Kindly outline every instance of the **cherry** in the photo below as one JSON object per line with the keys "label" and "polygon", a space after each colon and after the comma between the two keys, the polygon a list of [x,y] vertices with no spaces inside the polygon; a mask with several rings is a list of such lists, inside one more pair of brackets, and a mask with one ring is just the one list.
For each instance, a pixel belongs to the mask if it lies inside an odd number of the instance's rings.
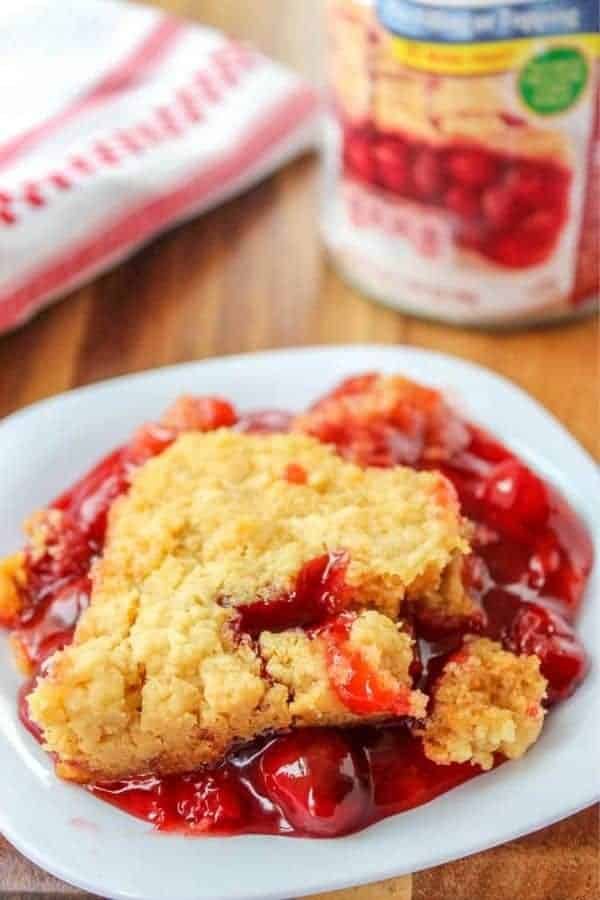
{"label": "cherry", "polygon": [[505,185],[495,185],[484,191],[482,199],[482,210],[489,225],[496,229],[509,229],[519,223],[527,209],[512,189]]}
{"label": "cherry", "polygon": [[305,564],[298,575],[296,586],[296,592],[301,603],[308,606],[315,604],[325,610],[328,615],[336,612],[345,605],[345,576],[349,560],[347,554],[340,552],[330,552],[314,559]]}
{"label": "cherry", "polygon": [[107,524],[108,511],[114,500],[126,491],[129,486],[129,479],[119,459],[118,464],[100,480],[95,484],[88,484],[85,495],[77,498],[78,504],[77,515],[79,527],[83,529],[87,539],[97,545],[101,545],[104,540]]}
{"label": "cherry", "polygon": [[356,134],[347,135],[344,150],[344,156],[347,167],[355,176],[364,181],[371,182],[375,181],[376,175],[376,168],[372,150],[372,146],[370,138],[363,134],[355,133]]}
{"label": "cherry", "polygon": [[341,381],[339,385],[328,394],[321,398],[312,408],[317,408],[328,401],[331,398],[339,398],[364,394],[369,392],[375,385],[380,375],[375,372],[370,372],[359,375],[348,377]]}
{"label": "cherry", "polygon": [[538,252],[544,256],[554,247],[557,235],[563,221],[562,215],[559,211],[547,209],[541,209],[530,214],[520,225],[519,232],[528,243],[530,248],[537,248]]}
{"label": "cherry", "polygon": [[226,771],[215,771],[210,774],[196,774],[177,780],[175,787],[175,806],[178,817],[183,820],[188,828],[197,831],[204,831],[230,827],[243,819],[244,807],[244,800],[239,789],[228,776]]}
{"label": "cherry", "polygon": [[387,138],[382,138],[374,144],[374,151],[378,180],[383,186],[394,192],[401,193],[407,188],[409,181],[409,165],[408,152],[405,144],[398,140]]}
{"label": "cherry", "polygon": [[569,696],[583,679],[587,669],[587,659],[585,651],[574,632],[557,608],[552,608],[549,603],[536,602],[522,605],[514,619],[508,640],[509,646],[517,652],[525,654],[535,654],[540,658],[542,674],[548,679],[548,702],[553,703]]}
{"label": "cherry", "polygon": [[488,185],[495,179],[498,169],[498,164],[495,158],[484,150],[476,149],[462,149],[451,152],[448,158],[447,165],[452,175],[458,182],[473,188],[481,188]]}
{"label": "cherry", "polygon": [[289,483],[299,485],[305,485],[308,480],[308,474],[305,468],[301,465],[297,463],[289,463],[285,468],[284,473],[284,477]]}
{"label": "cherry", "polygon": [[482,601],[486,616],[485,635],[494,640],[499,641],[512,650],[516,649],[508,639],[516,616],[522,607],[522,599],[519,592],[512,584],[505,587],[493,586],[485,593]]}
{"label": "cherry", "polygon": [[562,564],[562,555],[560,546],[555,535],[549,530],[541,534],[535,541],[535,553],[528,552],[528,565],[529,573],[528,582],[530,586],[537,590],[542,589],[547,580],[552,577],[559,571]]}
{"label": "cherry", "polygon": [[128,485],[123,449],[118,449],[103,459],[70,489],[59,497],[51,506],[65,511],[70,517],[73,524],[87,539],[100,543],[104,538],[108,510],[114,499],[126,490]]}
{"label": "cherry", "polygon": [[542,208],[555,207],[562,207],[565,203],[568,184],[570,179],[568,172],[559,168],[524,162],[514,164],[508,172],[506,178],[506,185],[515,198],[526,204],[529,210],[533,211]]}
{"label": "cherry", "polygon": [[526,543],[519,544],[505,539],[491,542],[479,551],[484,559],[491,577],[496,583],[510,585],[527,582],[530,574],[531,547]]}
{"label": "cherry", "polygon": [[351,832],[360,826],[369,811],[370,790],[366,760],[362,752],[354,749],[341,733],[332,730],[310,728],[275,739],[267,748],[260,759],[260,770],[266,793],[293,828],[312,836],[332,837]]}
{"label": "cherry", "polygon": [[[556,491],[550,490],[552,510],[549,523],[550,531],[536,543],[535,553],[532,559],[533,564],[541,566],[544,577],[544,590],[546,594],[562,602],[568,615],[572,615],[580,604],[587,579],[592,567],[594,554],[591,539],[582,522],[572,515],[566,502]],[[557,555],[561,561],[555,566]]]}
{"label": "cherry", "polygon": [[49,595],[45,597],[37,612],[26,625],[15,632],[15,638],[19,643],[21,650],[32,666],[38,667],[56,651],[69,644],[72,640],[76,624],[82,611],[88,606],[91,592],[91,583],[89,577],[85,576],[59,581]]}
{"label": "cherry", "polygon": [[441,163],[438,155],[432,150],[425,148],[418,152],[413,168],[413,181],[418,194],[423,199],[432,199],[438,194],[442,187],[443,179]]}
{"label": "cherry", "polygon": [[259,434],[284,433],[290,430],[294,418],[293,414],[278,410],[261,410],[242,415],[239,419],[235,428],[238,431],[245,433]]}
{"label": "cherry", "polygon": [[83,576],[88,572],[91,553],[90,544],[71,513],[63,512],[57,521],[50,515],[45,517],[46,538],[45,553],[41,556],[35,555],[29,547],[26,553],[27,585],[27,602],[20,618],[25,621],[31,617],[33,611],[52,589],[64,583],[65,579]]}
{"label": "cherry", "polygon": [[503,234],[492,240],[487,247],[487,252],[490,257],[501,264],[514,268],[523,268],[542,263],[554,249],[561,224],[560,214],[546,210],[541,210],[527,216],[516,228],[509,233]]}
{"label": "cherry", "polygon": [[468,762],[462,764],[438,765],[425,756],[422,740],[412,736],[407,729],[400,727],[384,727],[377,731],[367,750],[372,776],[375,808],[378,812],[397,813],[414,807],[426,802],[477,775],[480,770]]}
{"label": "cherry", "polygon": [[473,426],[469,426],[469,432],[470,440],[468,448],[469,453],[475,457],[486,462],[496,463],[512,458],[508,450],[503,446],[489,434],[480,428]]}
{"label": "cherry", "polygon": [[475,190],[467,186],[457,184],[450,187],[444,195],[444,205],[451,211],[462,218],[468,220],[475,218],[479,215],[480,209],[480,202],[479,197]]}
{"label": "cherry", "polygon": [[129,444],[125,449],[125,461],[127,465],[138,466],[161,453],[171,445],[181,433],[188,431],[210,431],[222,427],[231,427],[237,423],[238,417],[233,405],[219,397],[182,395],[164,414],[159,423],[147,423],[137,430]]}
{"label": "cherry", "polygon": [[148,460],[160,454],[174,442],[178,434],[174,429],[153,423],[149,423],[140,427],[134,434],[132,439],[124,452],[126,463],[130,466],[139,466]]}
{"label": "cherry", "polygon": [[313,626],[340,610],[345,604],[345,574],[348,563],[348,557],[342,553],[329,553],[309,561],[300,570],[293,590],[237,606],[232,624],[236,632],[256,637],[263,631],[278,632],[292,628]]}
{"label": "cherry", "polygon": [[227,401],[219,397],[182,395],[165,413],[159,423],[178,432],[189,431],[208,431],[223,427],[230,427],[236,423],[237,415],[233,406]]}
{"label": "cherry", "polygon": [[346,612],[339,615],[318,631],[319,635],[325,640],[327,668],[331,684],[341,702],[352,712],[359,716],[372,715],[408,716],[411,711],[411,691],[408,685],[397,683],[390,678],[390,683],[384,683],[379,672],[370,665],[359,651],[352,648],[348,641],[351,628],[356,616],[354,612]]}
{"label": "cherry", "polygon": [[59,596],[60,588],[86,575],[93,559],[100,551],[104,540],[108,511],[113,501],[128,488],[129,481],[126,473],[125,454],[123,449],[118,449],[103,459],[70,489],[58,497],[44,515],[45,543],[45,553],[40,557],[30,548],[26,548],[26,561],[27,583],[24,606],[20,616],[21,624],[28,623],[43,603],[47,603],[50,595]]}
{"label": "cherry", "polygon": [[545,525],[549,514],[549,504],[547,491],[543,482],[524,465],[515,459],[509,459],[494,466],[484,485],[484,502],[489,512],[492,523],[517,539],[527,538],[530,531]]}

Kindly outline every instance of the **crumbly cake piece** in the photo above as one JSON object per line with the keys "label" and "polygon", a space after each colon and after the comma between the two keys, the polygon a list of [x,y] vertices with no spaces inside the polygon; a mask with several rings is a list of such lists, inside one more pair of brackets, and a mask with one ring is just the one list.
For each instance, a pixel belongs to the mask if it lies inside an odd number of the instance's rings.
{"label": "crumbly cake piece", "polygon": [[[315,724],[319,722],[330,724],[348,724],[348,707],[341,702],[335,689],[336,676],[330,669],[327,640],[320,636],[313,638],[297,628],[276,635],[265,631],[260,637],[260,651],[267,672],[272,681],[285,684],[289,691],[289,711],[295,723]],[[384,688],[395,693],[403,687],[410,708],[408,714],[419,719],[425,715],[427,697],[419,691],[411,690],[410,668],[413,661],[413,639],[401,629],[402,623],[397,623],[375,611],[362,611],[351,625],[347,644],[348,652],[359,652],[365,663]]]}
{"label": "crumbly cake piece", "polygon": [[465,569],[467,561],[464,556],[455,556],[442,575],[439,585],[433,589],[429,589],[411,598],[411,610],[422,625],[427,625],[448,630],[459,623],[470,622],[471,626],[482,619],[482,610],[474,595],[467,587]]}
{"label": "crumbly cake piece", "polygon": [[423,732],[425,754],[437,764],[463,763],[468,761],[486,770],[492,767],[495,753],[499,753],[510,759],[521,757],[537,739],[541,731],[545,713],[542,703],[546,693],[547,682],[540,672],[540,660],[536,655],[516,656],[488,638],[466,638],[462,649],[449,660],[434,688],[432,711]]}
{"label": "crumbly cake piece", "polygon": [[[339,387],[321,399],[307,412],[296,417],[293,424],[295,430],[317,436],[321,441],[333,443],[344,458],[363,465],[372,464],[392,465],[397,461],[409,463],[421,458],[433,462],[461,449],[468,443],[469,437],[461,420],[449,407],[442,394],[398,375],[369,374],[348,379]],[[476,619],[481,611],[474,598],[466,588],[463,577],[463,558],[461,554],[445,571],[442,581],[434,586],[419,585],[413,593],[415,612],[433,623],[462,619]],[[470,529],[471,525],[465,522],[465,535]]]}
{"label": "crumbly cake piece", "polygon": [[[406,594],[437,589],[450,562],[469,549],[454,492],[442,474],[404,469],[364,469],[347,462],[317,440],[302,434],[255,436],[224,430],[181,436],[172,447],[137,470],[129,493],[112,505],[104,554],[92,573],[92,602],[80,619],[73,644],[54,656],[50,667],[28,699],[32,717],[44,731],[46,746],[64,762],[63,773],[85,778],[113,778],[146,771],[184,771],[219,758],[234,741],[247,740],[262,731],[300,725],[357,721],[335,693],[327,668],[325,638],[298,631],[261,635],[257,645],[236,638],[233,625],[237,606],[292,590],[302,565],[330,550],[347,552],[345,603],[352,607],[379,607],[380,613],[363,614],[353,623],[349,640],[365,645],[367,656],[377,654],[383,677],[408,685],[409,640],[392,621],[384,627],[381,612],[396,617]],[[416,694],[410,704],[410,714],[422,715],[425,698]],[[287,478],[290,464],[307,473],[305,481]]]}
{"label": "crumbly cake piece", "polygon": [[63,551],[60,545],[61,526],[64,514],[61,510],[52,508],[39,510],[31,515],[25,522],[24,529],[27,539],[28,550],[33,560],[41,559],[47,553],[55,557],[59,557]]}
{"label": "crumbly cake piece", "polygon": [[11,624],[22,608],[22,594],[21,590],[24,586],[26,577],[24,566],[24,555],[21,551],[10,556],[0,560],[0,624]]}
{"label": "crumbly cake piece", "polygon": [[[27,540],[27,554],[34,563],[47,555],[54,560],[59,560],[64,553],[64,542],[68,540],[64,524],[65,513],[59,509],[50,508],[39,510],[31,515],[24,523],[24,530]],[[23,608],[28,579],[25,553],[20,551],[0,560],[0,622],[12,628]],[[26,674],[33,674],[27,668],[25,667]]]}

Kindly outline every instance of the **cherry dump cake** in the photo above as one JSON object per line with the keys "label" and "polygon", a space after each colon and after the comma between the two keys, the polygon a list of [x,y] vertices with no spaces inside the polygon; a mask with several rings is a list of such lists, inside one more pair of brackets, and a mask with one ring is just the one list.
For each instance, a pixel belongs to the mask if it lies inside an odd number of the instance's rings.
{"label": "cherry dump cake", "polygon": [[506,760],[521,757],[539,737],[548,708],[571,693],[585,675],[586,658],[572,625],[593,559],[586,530],[561,497],[505,448],[450,407],[441,394],[397,376],[369,375],[349,379],[301,415],[265,412],[240,414],[219,398],[180,398],[158,423],[148,424],[26,525],[26,548],[0,564],[0,615],[27,681],[21,693],[21,720],[53,756],[57,773],[162,829],[199,833],[273,833],[335,837],[421,803]]}

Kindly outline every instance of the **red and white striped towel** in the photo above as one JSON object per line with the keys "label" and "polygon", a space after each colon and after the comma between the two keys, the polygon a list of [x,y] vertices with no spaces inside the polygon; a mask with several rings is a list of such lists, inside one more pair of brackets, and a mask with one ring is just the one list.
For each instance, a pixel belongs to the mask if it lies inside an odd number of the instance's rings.
{"label": "red and white striped towel", "polygon": [[273,61],[209,28],[192,25],[141,6],[105,0],[1,0],[0,11],[0,331],[15,327],[53,299],[124,257],[161,230],[213,206],[249,186],[315,142],[319,106],[316,95],[301,79]]}

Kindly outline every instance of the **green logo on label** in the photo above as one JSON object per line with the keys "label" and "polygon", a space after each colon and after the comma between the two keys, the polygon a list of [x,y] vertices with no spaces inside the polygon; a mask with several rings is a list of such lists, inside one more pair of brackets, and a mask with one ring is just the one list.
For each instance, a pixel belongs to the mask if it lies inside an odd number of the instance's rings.
{"label": "green logo on label", "polygon": [[526,105],[539,115],[551,115],[563,112],[573,105],[583,93],[589,77],[589,68],[587,60],[580,50],[570,47],[554,47],[531,59],[522,70],[518,82],[521,95]]}

